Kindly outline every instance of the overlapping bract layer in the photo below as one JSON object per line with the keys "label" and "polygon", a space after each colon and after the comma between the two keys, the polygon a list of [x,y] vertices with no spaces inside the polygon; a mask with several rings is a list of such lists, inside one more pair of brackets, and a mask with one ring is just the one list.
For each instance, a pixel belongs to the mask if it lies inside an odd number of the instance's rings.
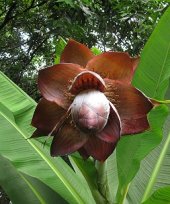
{"label": "overlapping bract layer", "polygon": [[38,82],[39,89],[43,97],[40,101],[35,111],[32,121],[32,125],[37,128],[33,135],[35,137],[51,134],[50,135],[54,136],[51,148],[51,155],[54,156],[69,154],[77,150],[85,158],[92,157],[100,161],[105,161],[114,150],[121,135],[135,134],[145,131],[150,127],[147,118],[147,114],[154,106],[152,102],[140,91],[131,85],[131,81],[138,62],[140,58],[131,58],[128,53],[116,52],[106,52],[96,56],[84,45],[70,39],[61,56],[61,63],[41,70],[39,71]]}

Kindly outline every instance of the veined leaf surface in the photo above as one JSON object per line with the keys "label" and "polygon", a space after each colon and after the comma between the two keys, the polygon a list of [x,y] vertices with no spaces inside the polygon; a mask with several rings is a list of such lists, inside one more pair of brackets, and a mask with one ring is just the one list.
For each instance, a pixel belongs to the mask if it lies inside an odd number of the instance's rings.
{"label": "veined leaf surface", "polygon": [[[167,90],[170,74],[170,8],[168,8],[160,20],[154,31],[143,50],[141,56],[141,61],[138,67],[133,80],[133,85],[143,91],[147,96],[159,99],[163,99]],[[154,148],[161,142],[162,132],[162,127],[166,118],[168,110],[166,106],[161,106],[152,110],[148,117],[151,125],[151,131],[146,132],[135,136],[122,137],[122,138],[118,145],[117,150],[118,176],[119,174],[119,189],[117,194],[117,198],[119,203],[123,203],[125,201],[131,181],[136,174],[140,166],[140,163],[145,156]],[[162,147],[164,150],[165,146]],[[141,191],[138,189],[139,193]]]}
{"label": "veined leaf surface", "polygon": [[170,133],[169,135],[170,129],[170,116],[168,116],[167,120],[164,126],[164,137],[160,145],[153,150],[141,163],[141,167],[139,171],[133,180],[130,186],[127,197],[130,203],[134,204],[146,201],[152,193],[160,188],[170,185]]}
{"label": "veined leaf surface", "polygon": [[139,66],[136,71],[135,76],[133,80],[133,84],[138,88],[144,92],[147,96],[154,98],[160,99],[164,99],[165,95],[166,92],[168,87],[170,75],[170,7],[169,7],[161,18],[158,24],[147,42],[141,54],[141,60]]}
{"label": "veined leaf surface", "polygon": [[52,158],[49,154],[49,148],[47,147],[43,148],[40,142],[39,142],[34,139],[26,139],[31,136],[33,129],[30,125],[31,120],[32,116],[36,103],[4,75],[0,72],[0,87],[1,85],[0,94],[0,122],[1,126],[0,131],[0,153],[11,161],[16,168],[20,171],[39,179],[61,195],[65,199],[70,203],[95,203],[95,202],[91,194],[87,193],[86,187],[62,158]]}
{"label": "veined leaf surface", "polygon": [[5,158],[1,156],[0,157],[0,185],[5,191],[9,197],[12,202],[12,203],[17,204],[21,203],[28,204],[53,204],[57,202],[57,203],[62,204],[66,204],[67,202],[63,199],[55,192],[43,183],[39,181],[39,180],[17,171],[17,169],[12,165],[10,161]]}

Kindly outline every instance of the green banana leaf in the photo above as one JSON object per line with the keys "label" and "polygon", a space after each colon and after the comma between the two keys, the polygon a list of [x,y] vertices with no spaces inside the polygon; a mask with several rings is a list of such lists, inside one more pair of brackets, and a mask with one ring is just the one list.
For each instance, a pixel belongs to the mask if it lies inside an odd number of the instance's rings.
{"label": "green banana leaf", "polygon": [[12,165],[10,161],[5,158],[1,156],[0,157],[0,186],[4,189],[6,193],[9,197],[13,204],[17,204],[21,203],[28,204],[52,204],[56,203],[61,204],[66,204],[67,202],[63,199],[55,192],[44,184],[38,180],[27,175],[21,173],[17,171],[15,167]]}
{"label": "green banana leaf", "polygon": [[56,55],[54,60],[54,64],[56,64],[60,63],[60,57],[64,48],[65,48],[66,44],[67,44],[65,40],[61,37],[60,36],[56,43],[56,49],[55,47],[56,52],[55,50]]}
{"label": "green banana leaf", "polygon": [[166,204],[170,203],[170,186],[162,188],[161,188],[153,193],[153,195],[145,202],[142,204]]}
{"label": "green banana leaf", "polygon": [[166,99],[170,99],[170,84],[169,82],[169,86],[165,97]]}
{"label": "green banana leaf", "polygon": [[164,137],[160,145],[153,150],[141,163],[141,167],[139,171],[136,176],[131,183],[128,193],[127,198],[128,196],[129,203],[135,204],[136,203],[144,202],[154,191],[159,189],[168,185],[170,185],[170,124],[170,116],[168,116],[167,120],[164,126]]}
{"label": "green banana leaf", "polygon": [[49,150],[48,146],[44,147],[40,142],[34,139],[27,139],[32,135],[33,129],[30,125],[31,120],[36,103],[4,75],[5,74],[0,73],[0,126],[1,124],[0,133],[0,154],[5,157],[9,159],[12,163],[19,171],[27,174],[40,180],[62,196],[66,200],[70,203],[86,203],[95,203],[91,192],[86,184],[81,182],[74,172],[63,159],[59,157],[53,159],[49,154]]}
{"label": "green banana leaf", "polygon": [[162,127],[167,116],[168,109],[166,106],[162,105],[154,109],[153,110],[149,115],[149,121],[151,125],[151,131],[147,131],[144,133],[132,136],[129,136],[122,138],[117,147],[117,164],[118,168],[119,186],[117,195],[117,199],[118,203],[121,203],[125,199],[127,191],[129,187],[130,182],[136,174],[140,166],[140,163],[143,158],[156,146],[161,142],[162,136]]}
{"label": "green banana leaf", "polygon": [[[133,82],[134,85],[141,90],[148,96],[160,99],[164,98],[167,91],[170,74],[170,8],[168,8],[164,14],[161,19],[147,43],[142,52],[141,57],[141,61],[135,75]],[[118,167],[119,187],[118,191],[117,196],[118,203],[123,203],[126,199],[126,194],[128,197],[128,190],[131,185],[131,181],[139,169],[141,160],[155,147],[161,142],[162,132],[161,130],[167,115],[167,107],[159,106],[152,111],[149,115],[149,119],[151,126],[151,131],[134,136],[123,137],[120,142],[117,148],[117,163]],[[140,186],[142,185],[138,183],[136,191],[141,191]],[[162,151],[166,151],[166,145],[162,146]],[[150,192],[150,186],[145,188]],[[141,203],[139,202],[132,202],[129,198],[130,202],[128,203]],[[164,158],[163,156],[160,160],[162,161]],[[147,176],[152,176],[152,173]],[[143,177],[141,181],[143,183]],[[146,195],[150,195],[147,192]]]}
{"label": "green banana leaf", "polygon": [[147,42],[141,54],[141,61],[138,67],[133,80],[133,84],[138,88],[143,91],[146,95],[152,98],[163,99],[164,99],[168,87],[170,75],[170,7],[169,7],[161,18],[159,22],[154,31]]}

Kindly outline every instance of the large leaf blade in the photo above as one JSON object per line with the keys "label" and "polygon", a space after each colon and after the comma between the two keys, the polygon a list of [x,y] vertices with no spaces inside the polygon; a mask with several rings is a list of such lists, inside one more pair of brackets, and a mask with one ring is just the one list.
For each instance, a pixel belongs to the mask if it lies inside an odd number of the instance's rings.
{"label": "large leaf blade", "polygon": [[[85,203],[89,202],[94,203],[94,200],[91,194],[87,195],[86,188],[76,176],[70,167],[60,158],[51,158],[49,155],[49,151],[48,147],[44,148],[39,142],[33,139],[31,140],[26,140],[32,133],[33,129],[30,125],[31,118],[35,107],[36,103],[14,84],[5,76],[1,72],[0,77],[0,84],[2,85],[0,91],[0,99],[1,105],[0,118],[2,127],[0,131],[0,150],[1,154],[8,158],[8,159],[12,161],[13,165],[17,167],[17,169],[30,175],[36,177],[48,185],[62,196],[71,203]],[[6,107],[6,112],[13,112],[14,120],[8,114],[4,113],[4,107]]]}
{"label": "large leaf blade", "polygon": [[170,186],[168,186],[166,187],[161,188],[154,192],[152,196],[146,201],[142,204],[166,204],[170,203]]}
{"label": "large leaf blade", "polygon": [[[151,97],[154,97],[162,99],[166,92],[169,97],[170,89],[167,90],[168,85],[169,81],[170,71],[170,53],[169,49],[170,43],[170,8],[168,8],[165,13],[162,17],[156,28],[147,43],[142,53],[142,59],[138,70],[137,71],[133,83],[139,88],[143,90],[147,94]],[[170,183],[169,176],[167,168],[169,168],[169,164],[167,159],[169,154],[167,150],[169,147],[168,131],[169,131],[167,124],[164,128],[164,136],[163,140],[159,146],[154,150],[142,161],[140,170],[131,184],[128,194],[128,199],[130,203],[136,203],[146,200],[151,193],[158,188],[166,185]]]}
{"label": "large leaf blade", "polygon": [[165,186],[170,185],[170,178],[169,174],[170,164],[170,134],[169,136],[170,129],[169,125],[170,121],[170,116],[168,116],[168,118],[164,126],[164,137],[160,145],[153,150],[141,163],[141,166],[139,171],[133,180],[131,184],[129,189],[128,196],[127,196],[130,203],[135,204],[135,203],[139,203],[143,200],[144,201],[156,190],[160,188]]}
{"label": "large leaf blade", "polygon": [[[37,141],[29,140],[25,140],[27,139],[26,135],[22,133],[22,132],[15,124],[15,123],[8,118],[0,110],[0,124],[1,124],[3,128],[1,128],[0,133],[1,137],[0,150],[1,153],[12,161],[13,163],[19,170],[24,172],[30,174],[30,168],[34,168],[32,169],[31,170],[32,176],[39,176],[40,180],[43,175],[43,174],[47,174],[46,170],[48,173],[47,177],[42,180],[47,183],[51,187],[56,190],[60,190],[61,189],[56,189],[56,186],[61,184],[64,183],[64,185],[68,187],[69,191],[67,193],[73,203],[75,200],[69,195],[78,196],[76,199],[77,204],[78,202],[82,202],[78,195],[78,193],[74,194],[75,193],[72,187],[73,186],[70,186],[68,182],[58,169],[58,168],[55,167],[55,163],[49,158],[47,153],[47,151],[45,155],[45,149],[41,150],[42,147],[40,147]],[[57,175],[58,178],[56,183],[51,183],[52,179],[53,176],[54,179]],[[62,166],[63,166],[62,160],[61,160],[57,162]],[[41,169],[42,167],[44,172],[40,173],[42,171]],[[7,135],[11,136],[13,137],[6,137]],[[50,168],[53,172],[49,172]],[[39,165],[34,165],[37,163]],[[44,163],[45,160],[45,165]]]}
{"label": "large leaf blade", "polygon": [[138,68],[135,74],[135,76],[133,80],[133,84],[141,90],[148,96],[154,98],[163,99],[167,90],[169,82],[170,72],[170,7],[169,7],[164,14],[160,20],[154,31],[149,39],[146,44],[141,54],[141,60]]}
{"label": "large leaf blade", "polygon": [[[141,57],[141,61],[133,80],[133,84],[142,91],[148,96],[160,99],[163,99],[167,90],[170,74],[170,9],[169,7],[162,17],[156,28],[147,43],[142,52]],[[121,203],[125,200],[128,190],[130,182],[133,178],[137,172],[139,168],[141,160],[155,147],[160,143],[161,139],[161,127],[163,124],[167,114],[166,107],[165,110],[159,111],[155,116],[151,117],[150,116],[151,128],[153,131],[126,138],[122,138],[118,146],[117,151],[117,157],[119,177],[120,182],[117,197],[119,202]],[[147,144],[147,148],[143,145],[143,144]],[[164,116],[160,116],[163,112]],[[131,155],[128,153],[131,152]],[[154,109],[151,113],[153,113]],[[137,157],[134,156],[137,155]]]}
{"label": "large leaf blade", "polygon": [[21,203],[30,204],[52,204],[56,202],[56,201],[61,204],[66,204],[66,201],[60,197],[57,193],[53,191],[48,187],[44,184],[36,179],[28,176],[17,171],[15,167],[10,163],[10,161],[0,155],[0,184],[3,188],[9,197],[13,204],[17,203],[15,204]]}
{"label": "large leaf blade", "polygon": [[147,131],[144,133],[132,136],[123,137],[119,143],[117,147],[117,164],[118,168],[119,186],[117,196],[118,203],[119,201],[121,204],[126,197],[126,194],[128,190],[130,182],[136,174],[140,166],[140,163],[143,158],[157,145],[161,142],[162,132],[162,127],[167,116],[168,110],[166,106],[162,105],[154,109],[149,115],[149,119],[151,126],[151,131]]}

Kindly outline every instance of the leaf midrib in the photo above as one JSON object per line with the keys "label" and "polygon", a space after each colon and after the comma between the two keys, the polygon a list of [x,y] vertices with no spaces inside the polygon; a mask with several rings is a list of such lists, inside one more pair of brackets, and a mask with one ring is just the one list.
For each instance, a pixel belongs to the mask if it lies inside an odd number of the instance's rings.
{"label": "leaf midrib", "polygon": [[25,135],[18,127],[18,126],[9,119],[0,111],[1,115],[18,131],[28,142],[35,150],[43,159],[48,165],[52,170],[60,179],[66,187],[71,194],[79,204],[85,204],[79,195],[73,188],[70,184],[62,175],[55,167],[53,163],[49,161],[47,157],[42,153],[36,145],[31,142],[31,140],[27,139],[27,137]]}
{"label": "leaf midrib", "polygon": [[39,193],[29,181],[20,173],[21,178],[23,179],[32,191],[36,197],[37,197],[41,204],[47,204],[44,200]]}
{"label": "leaf midrib", "polygon": [[166,140],[164,144],[164,148],[162,148],[157,161],[153,170],[147,186],[144,193],[142,198],[142,202],[144,202],[150,195],[152,190],[155,183],[160,170],[162,164],[165,156],[168,150],[168,148],[170,144],[170,133],[169,133]]}

